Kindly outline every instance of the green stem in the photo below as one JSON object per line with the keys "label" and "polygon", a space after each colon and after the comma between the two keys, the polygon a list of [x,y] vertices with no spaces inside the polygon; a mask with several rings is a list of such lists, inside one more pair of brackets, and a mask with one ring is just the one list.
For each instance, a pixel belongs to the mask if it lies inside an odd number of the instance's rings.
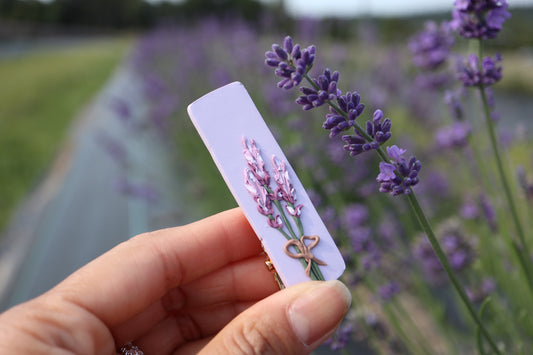
{"label": "green stem", "polygon": [[[477,341],[478,351],[480,355],[485,355],[482,338],[478,328],[476,328],[476,335]],[[491,299],[490,297],[487,297],[483,302],[480,308],[479,315],[480,318],[483,317],[483,314],[487,306]]]}
{"label": "green stem", "polygon": [[[494,125],[490,116],[490,111],[485,91],[485,88],[482,84],[479,88],[480,90],[484,113],[486,123],[493,152],[496,162],[497,168],[507,201],[513,222],[520,240],[520,246],[526,255],[530,255],[529,249],[525,239],[525,235],[522,226],[511,190],[510,185],[507,179],[503,165],[494,127]],[[533,290],[533,284],[527,268],[523,270],[526,273],[530,288]]]}
{"label": "green stem", "polygon": [[[511,190],[510,185],[506,176],[503,166],[500,151],[499,149],[493,122],[491,118],[490,111],[484,85],[480,85],[479,88],[481,96],[484,114],[490,140],[497,165],[498,172],[500,177],[509,206],[515,227],[517,231],[523,248],[527,255],[530,255],[527,244],[525,240],[525,236]],[[483,42],[481,38],[479,41],[479,60],[482,60],[483,56]]]}
{"label": "green stem", "polygon": [[497,354],[501,354],[496,344],[480,319],[465,291],[456,277],[450,266],[446,256],[441,248],[439,243],[430,225],[415,196],[414,192],[411,192],[407,197],[415,214],[420,222],[421,226],[426,234],[431,245],[456,291],[478,328],[485,338],[494,352]]}

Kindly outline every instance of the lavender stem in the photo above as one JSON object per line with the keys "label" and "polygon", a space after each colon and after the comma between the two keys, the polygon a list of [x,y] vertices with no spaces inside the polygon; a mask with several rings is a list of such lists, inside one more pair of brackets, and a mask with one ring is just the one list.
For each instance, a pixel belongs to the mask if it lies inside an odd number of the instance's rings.
{"label": "lavender stem", "polygon": [[[510,211],[521,245],[516,246],[519,260],[522,268],[526,276],[530,290],[533,291],[533,281],[526,259],[523,254],[527,256],[531,255],[525,236],[508,180],[505,173],[497,140],[493,122],[491,118],[490,111],[484,85],[480,84],[479,88],[481,96],[484,115],[490,140],[498,171]],[[479,43],[479,52],[480,58],[483,58],[483,42],[480,38]]]}

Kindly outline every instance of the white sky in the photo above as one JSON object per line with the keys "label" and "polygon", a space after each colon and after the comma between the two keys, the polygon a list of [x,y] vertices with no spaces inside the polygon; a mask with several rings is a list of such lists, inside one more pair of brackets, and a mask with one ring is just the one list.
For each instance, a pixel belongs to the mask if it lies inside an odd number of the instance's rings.
{"label": "white sky", "polygon": [[[421,0],[324,0],[283,0],[289,13],[296,15],[302,15],[314,17],[326,15],[329,16],[350,16],[364,14],[370,14],[380,16],[406,15],[419,13],[451,10],[453,6],[454,0],[429,0],[425,1]],[[533,5],[533,0],[508,0],[509,7]],[[266,2],[277,1],[275,0],[262,0]]]}
{"label": "white sky", "polygon": [[[284,2],[288,12],[293,15],[298,16],[318,17],[325,16],[332,16],[349,17],[364,14],[371,14],[377,16],[392,16],[405,15],[441,11],[451,11],[453,6],[454,0],[281,0]],[[506,0],[510,8],[525,6],[533,6],[533,0]],[[184,0],[145,0],[150,2],[157,3],[162,1],[181,2]],[[265,3],[278,3],[280,0],[258,0]]]}

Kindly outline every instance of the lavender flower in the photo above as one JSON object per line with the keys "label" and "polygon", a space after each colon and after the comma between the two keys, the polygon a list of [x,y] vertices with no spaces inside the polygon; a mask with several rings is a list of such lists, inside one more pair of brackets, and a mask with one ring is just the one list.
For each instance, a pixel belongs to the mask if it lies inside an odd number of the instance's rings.
{"label": "lavender flower", "polygon": [[460,216],[465,219],[474,219],[478,217],[479,215],[478,207],[477,206],[473,199],[469,197],[465,200],[461,206],[460,211]]}
{"label": "lavender flower", "polygon": [[290,89],[295,86],[299,85],[305,75],[311,68],[313,64],[315,56],[316,49],[313,45],[305,49],[301,50],[299,45],[293,45],[291,37],[287,36],[284,41],[283,47],[277,44],[272,45],[273,51],[267,51],[265,54],[266,58],[265,63],[269,66],[276,67],[275,74],[283,79],[278,83],[278,87],[286,89]]}
{"label": "lavender flower", "polygon": [[137,182],[133,182],[129,180],[126,176],[119,176],[114,183],[117,190],[124,195],[139,199],[147,203],[154,203],[158,201],[160,196],[159,195],[153,186],[148,183]]}
{"label": "lavender flower", "polygon": [[417,242],[414,247],[413,252],[414,257],[417,259],[421,267],[423,273],[428,280],[434,284],[440,284],[445,280],[444,270],[433,249],[430,243],[425,237],[421,237]]}
{"label": "lavender flower", "polygon": [[482,283],[473,287],[466,289],[467,294],[471,301],[479,303],[481,302],[495,291],[497,286],[495,280],[489,277],[490,278],[485,278],[480,282]]}
{"label": "lavender flower", "polygon": [[324,344],[329,345],[330,349],[334,351],[344,349],[349,341],[352,334],[354,330],[353,324],[346,322],[340,326],[335,332]]}
{"label": "lavender flower", "polygon": [[103,131],[99,131],[96,137],[97,141],[102,145],[105,150],[114,161],[120,166],[124,168],[127,166],[127,153],[126,149],[123,144],[113,138]]}
{"label": "lavender flower", "polygon": [[322,106],[327,101],[335,100],[342,93],[337,88],[337,83],[339,79],[339,74],[336,70],[332,75],[329,69],[325,69],[324,74],[312,79],[314,88],[302,87],[299,89],[304,95],[300,96],[295,102],[302,105],[304,110],[309,110],[315,107]]}
{"label": "lavender flower", "polygon": [[424,30],[412,37],[409,42],[409,48],[413,55],[413,61],[415,65],[424,70],[434,70],[442,66],[446,61],[449,56],[451,47],[453,46],[454,42],[453,36],[451,34],[449,23],[443,21],[439,27],[434,21],[429,21],[425,23]]}
{"label": "lavender flower", "polygon": [[471,54],[466,60],[458,62],[457,68],[458,74],[458,78],[462,81],[464,86],[481,86],[486,87],[494,84],[502,78],[502,67],[497,64],[501,61],[501,57],[498,53],[494,59],[491,57],[484,57],[479,64],[479,59],[475,54]]}
{"label": "lavender flower", "polygon": [[496,104],[495,101],[494,93],[491,87],[485,87],[484,89],[487,100],[487,102],[490,112],[490,118],[494,121],[498,121],[500,117],[500,115],[495,109]]}
{"label": "lavender flower", "polygon": [[455,0],[455,7],[452,13],[453,19],[449,25],[463,37],[467,38],[490,39],[495,38],[500,31],[505,20],[511,16],[507,10],[508,6],[506,0]]}
{"label": "lavender flower", "polygon": [[131,119],[132,113],[130,105],[126,100],[117,97],[113,99],[111,103],[111,107],[113,110],[118,116],[121,121],[125,122]]}
{"label": "lavender flower", "polygon": [[[322,219],[328,228],[329,230],[333,230],[334,231],[339,229],[341,224],[339,220],[338,214],[334,207],[330,206],[327,206],[320,211],[320,215]],[[335,233],[334,236],[335,238]]]}
{"label": "lavender flower", "polygon": [[369,215],[369,211],[367,207],[363,204],[358,203],[354,203],[349,205],[345,208],[343,213],[342,218],[343,223],[347,229],[360,226],[368,219]]}
{"label": "lavender flower", "polygon": [[462,120],[464,116],[464,110],[460,100],[460,94],[459,92],[449,91],[449,90],[445,92],[445,97],[444,99],[446,104],[449,108],[451,116],[455,119],[458,120]]}
{"label": "lavender flower", "polygon": [[495,208],[492,202],[487,195],[484,194],[480,196],[480,202],[484,216],[489,226],[492,231],[496,231],[498,229],[497,216]]}
{"label": "lavender flower", "polygon": [[323,124],[323,128],[330,131],[330,137],[335,137],[341,132],[353,127],[357,118],[361,115],[366,105],[360,102],[361,98],[359,94],[355,91],[353,92],[349,92],[345,95],[339,95],[337,98],[338,109],[330,107],[330,113],[326,115],[326,120]]}
{"label": "lavender flower", "polygon": [[525,168],[522,166],[518,166],[516,173],[517,178],[520,186],[525,194],[525,197],[529,200],[533,200],[533,182],[529,181],[526,172]]}
{"label": "lavender flower", "polygon": [[350,238],[353,250],[361,256],[361,262],[364,269],[367,270],[371,269],[374,266],[378,266],[380,262],[381,258],[381,253],[378,248],[377,245],[372,237],[370,228],[358,226],[348,230],[348,234]]}
{"label": "lavender flower", "polygon": [[395,295],[399,293],[400,289],[398,283],[394,281],[391,281],[383,285],[378,288],[378,292],[380,297],[383,301],[388,301],[392,299]]}
{"label": "lavender flower", "polygon": [[[450,265],[454,271],[459,272],[465,269],[471,265],[475,258],[475,253],[472,244],[462,229],[459,223],[455,220],[444,221],[437,232],[442,245],[443,251],[447,255]],[[437,284],[443,282],[446,278],[444,270],[427,238],[423,236],[417,240],[414,249],[414,254],[420,263],[423,271],[429,280]]]}
{"label": "lavender flower", "polygon": [[375,243],[371,236],[371,232],[370,228],[357,226],[357,227],[350,229],[348,233],[350,237],[352,246],[355,252],[360,253],[373,251],[377,248]]}
{"label": "lavender flower", "polygon": [[421,168],[421,163],[413,156],[407,161],[402,155],[407,151],[395,145],[391,147],[387,147],[387,152],[390,158],[392,158],[391,163],[383,162],[379,163],[380,172],[376,179],[380,184],[379,192],[387,192],[393,195],[408,194],[411,192],[411,187],[416,185],[419,181],[418,174]]}
{"label": "lavender flower", "polygon": [[366,134],[375,140],[369,142],[357,131],[355,131],[355,135],[346,135],[341,138],[347,143],[344,147],[344,149],[350,152],[350,155],[354,156],[373,149],[378,149],[380,145],[390,139],[391,135],[390,128],[391,130],[391,122],[389,118],[386,118],[382,123],[383,116],[383,112],[379,109],[374,112],[373,121],[367,121],[366,128]]}
{"label": "lavender flower", "polygon": [[419,88],[434,91],[439,90],[448,86],[451,81],[449,74],[444,72],[443,73],[425,72],[417,75],[415,79],[415,86]]}
{"label": "lavender flower", "polygon": [[455,122],[450,126],[442,127],[436,132],[435,139],[437,146],[444,149],[449,148],[460,148],[465,147],[468,143],[468,139],[470,136],[472,131],[469,123],[465,122]]}

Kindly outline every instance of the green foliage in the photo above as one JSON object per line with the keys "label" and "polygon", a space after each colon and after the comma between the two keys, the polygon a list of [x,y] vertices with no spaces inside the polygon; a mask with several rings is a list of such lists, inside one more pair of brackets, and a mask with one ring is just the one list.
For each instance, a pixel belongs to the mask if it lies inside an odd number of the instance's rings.
{"label": "green foliage", "polygon": [[73,117],[104,83],[129,46],[130,41],[125,39],[109,39],[77,44],[61,50],[33,52],[14,58],[0,60],[0,76],[2,84],[0,88],[0,201],[0,228],[4,227],[13,209],[45,170],[56,152]]}
{"label": "green foliage", "polygon": [[159,21],[171,19],[183,21],[194,20],[204,16],[225,17],[230,17],[234,16],[256,22],[263,10],[263,4],[256,0],[200,0],[175,2],[165,1],[158,3],[152,3],[142,0],[93,0],[89,1],[83,0],[57,0],[49,2],[44,2],[37,0],[0,0],[0,18],[8,19],[21,22],[44,23],[51,23],[69,26],[79,26],[114,29],[123,28],[136,28],[156,25]]}

